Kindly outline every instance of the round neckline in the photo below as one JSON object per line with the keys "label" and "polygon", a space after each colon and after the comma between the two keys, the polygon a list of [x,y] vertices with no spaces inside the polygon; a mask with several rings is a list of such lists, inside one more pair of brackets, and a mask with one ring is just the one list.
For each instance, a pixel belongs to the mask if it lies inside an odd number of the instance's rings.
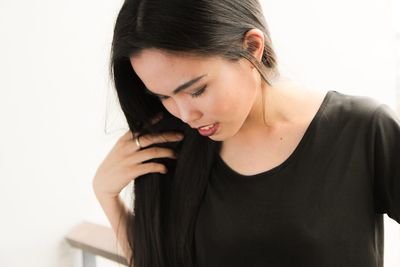
{"label": "round neckline", "polygon": [[216,168],[217,172],[222,171],[228,172],[229,176],[230,177],[242,179],[256,178],[261,176],[266,177],[264,176],[269,176],[274,174],[286,167],[290,162],[294,160],[301,151],[309,137],[311,133],[326,107],[333,92],[337,92],[334,90],[329,90],[324,97],[322,103],[313,117],[307,128],[300,141],[288,158],[278,165],[268,170],[258,173],[251,175],[247,175],[241,174],[234,170],[223,160],[218,152],[216,156]]}

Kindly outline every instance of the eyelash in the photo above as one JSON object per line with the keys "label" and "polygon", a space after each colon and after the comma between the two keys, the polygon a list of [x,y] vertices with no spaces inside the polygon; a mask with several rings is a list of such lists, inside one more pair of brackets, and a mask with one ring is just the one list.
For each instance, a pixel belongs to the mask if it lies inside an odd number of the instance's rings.
{"label": "eyelash", "polygon": [[199,97],[205,90],[207,86],[205,86],[203,87],[194,93],[190,95],[192,95],[192,97],[196,98],[194,97]]}
{"label": "eyelash", "polygon": [[[190,95],[194,98],[196,98],[203,94],[207,86],[205,86],[203,87],[197,91]],[[160,95],[159,99],[162,100],[160,101],[168,99],[168,97],[162,97]]]}

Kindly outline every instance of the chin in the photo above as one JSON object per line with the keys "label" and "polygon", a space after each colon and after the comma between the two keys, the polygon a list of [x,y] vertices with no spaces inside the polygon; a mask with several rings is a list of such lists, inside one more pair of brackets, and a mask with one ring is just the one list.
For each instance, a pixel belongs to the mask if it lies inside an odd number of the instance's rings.
{"label": "chin", "polygon": [[220,140],[222,139],[218,136],[212,135],[214,136],[209,136],[208,138],[214,141],[223,141],[225,140]]}
{"label": "chin", "polygon": [[229,140],[232,136],[227,136],[219,132],[213,135],[208,137],[209,138],[215,141],[219,141],[221,142]]}
{"label": "chin", "polygon": [[[224,131],[223,132],[221,127],[219,130],[213,135],[207,137],[214,141],[222,141],[220,142],[226,141],[230,139],[236,135],[239,132],[240,128],[238,129],[234,132],[233,133],[231,132],[227,133],[229,134],[228,136],[226,132],[228,128],[224,127]],[[221,124],[219,125],[221,126]],[[229,128],[228,129],[229,131]]]}

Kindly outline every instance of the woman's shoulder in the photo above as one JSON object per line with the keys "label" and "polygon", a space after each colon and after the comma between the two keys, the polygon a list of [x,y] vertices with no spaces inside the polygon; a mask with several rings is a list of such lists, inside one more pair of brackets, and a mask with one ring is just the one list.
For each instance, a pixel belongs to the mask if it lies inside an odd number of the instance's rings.
{"label": "woman's shoulder", "polygon": [[281,88],[288,88],[293,95],[297,95],[297,98],[301,104],[299,113],[308,113],[306,112],[309,108],[313,114],[318,108],[325,116],[331,117],[341,116],[339,117],[348,116],[355,118],[360,117],[365,118],[369,118],[374,115],[382,104],[379,100],[367,95],[360,95],[348,93],[340,89],[323,89],[311,87],[298,82],[283,80],[278,83]]}
{"label": "woman's shoulder", "polygon": [[292,80],[286,78],[282,78],[274,82],[275,86],[286,92],[294,98],[299,100],[300,103],[306,103],[311,104],[314,102],[322,102],[334,108],[338,108],[347,111],[358,112],[356,111],[364,112],[375,111],[381,103],[372,97],[365,95],[359,95],[347,93],[339,88],[337,89],[315,88],[314,86],[310,86],[301,82]]}
{"label": "woman's shoulder", "polygon": [[348,112],[365,114],[374,113],[382,103],[376,99],[370,96],[364,95],[358,95],[354,94],[346,93],[340,90],[329,90],[330,94],[332,95],[330,103],[329,103],[332,108],[338,109],[344,112]]}

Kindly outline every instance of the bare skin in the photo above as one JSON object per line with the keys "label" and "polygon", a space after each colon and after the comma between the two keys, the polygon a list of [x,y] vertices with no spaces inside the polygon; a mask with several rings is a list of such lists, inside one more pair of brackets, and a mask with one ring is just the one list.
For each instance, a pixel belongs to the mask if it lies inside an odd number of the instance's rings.
{"label": "bare skin", "polygon": [[[136,144],[131,131],[127,131],[124,135],[120,137],[114,146],[98,168],[92,182],[93,190],[98,198],[114,198],[118,197],[121,191],[133,180],[142,175],[153,172],[165,173],[167,170],[163,164],[153,162],[141,163],[153,158],[169,157],[175,159],[177,158],[173,150],[168,148],[158,147],[145,148],[155,143],[182,141],[183,137],[181,133],[167,132],[162,134],[154,135],[147,134],[140,137],[139,141],[142,147],[140,150]],[[155,117],[151,123],[155,123],[159,120]]]}
{"label": "bare skin", "polygon": [[223,142],[220,156],[229,167],[238,173],[244,175],[252,175],[267,171],[279,165],[287,159],[293,152],[300,142],[305,132],[322,103],[326,93],[308,89],[304,87],[290,83],[284,82],[274,85],[274,88],[269,87],[265,99],[265,111],[267,119],[273,104],[279,106],[279,112],[271,115],[276,118],[273,122],[267,120],[269,126],[259,123],[247,128],[252,130],[242,131],[233,138]]}
{"label": "bare skin", "polygon": [[[132,212],[124,203],[120,196],[120,192],[133,180],[142,175],[154,172],[165,173],[167,170],[163,164],[153,162],[143,163],[141,162],[154,158],[168,157],[173,159],[177,158],[173,150],[168,148],[157,147],[147,148],[152,144],[166,142],[174,142],[182,140],[183,136],[179,133],[167,132],[156,135],[145,134],[139,138],[141,149],[137,146],[134,139],[134,134],[130,130],[120,137],[98,168],[92,181],[92,185],[94,192],[106,215],[111,225],[119,243],[123,250],[129,264],[133,252],[129,246],[126,231],[118,231],[119,227],[126,230],[128,217]],[[159,122],[160,117],[151,119],[150,124]]]}
{"label": "bare skin", "polygon": [[[131,65],[148,90],[157,95],[163,97],[159,99],[168,112],[194,128],[218,122],[219,130],[208,138],[223,142],[221,157],[236,170],[240,173],[250,174],[269,169],[284,161],[296,147],[323,100],[325,93],[314,91],[284,80],[272,81],[271,85],[262,80],[260,74],[253,64],[244,58],[232,63],[217,57],[206,58],[172,54],[155,49],[148,49],[131,58]],[[243,44],[245,48],[250,42],[253,47],[253,56],[260,62],[264,49],[264,35],[259,29],[253,29],[247,32]],[[182,92],[176,95],[172,94],[173,88],[200,75],[204,77],[187,92]],[[206,84],[207,88],[200,96],[195,98],[191,96]],[[265,123],[263,115],[263,105],[265,110]]]}
{"label": "bare skin", "polygon": [[[222,142],[221,157],[231,168],[244,175],[250,175],[271,169],[286,160],[297,146],[322,102],[325,93],[309,90],[301,87],[279,82],[269,86],[261,80],[260,74],[248,60],[243,58],[233,63],[218,57],[193,57],[179,56],[154,49],[147,49],[131,59],[131,65],[148,90],[158,97],[168,112],[194,128],[218,122],[220,126],[218,131],[208,138]],[[97,170],[92,184],[94,191],[117,235],[119,223],[125,229],[127,217],[130,212],[123,204],[119,196],[120,192],[133,180],[142,175],[153,172],[165,172],[167,167],[158,163],[142,163],[152,158],[176,157],[171,149],[159,147],[147,148],[151,144],[171,141],[179,141],[183,139],[172,133],[166,133],[155,136],[145,135],[140,137],[141,149],[139,149],[134,141],[132,132],[127,131],[116,143]],[[264,35],[259,29],[252,29],[245,34],[244,48],[251,42],[254,49],[254,57],[260,62],[264,49]],[[126,234],[123,232],[117,236],[129,261],[132,253],[128,245]],[[172,94],[173,90],[183,83],[194,79],[196,77],[203,77],[185,91],[181,91],[177,94]],[[265,118],[267,126],[264,124],[263,105],[265,109]],[[263,103],[261,92],[264,92],[265,100]],[[157,123],[155,117],[151,123]]]}

